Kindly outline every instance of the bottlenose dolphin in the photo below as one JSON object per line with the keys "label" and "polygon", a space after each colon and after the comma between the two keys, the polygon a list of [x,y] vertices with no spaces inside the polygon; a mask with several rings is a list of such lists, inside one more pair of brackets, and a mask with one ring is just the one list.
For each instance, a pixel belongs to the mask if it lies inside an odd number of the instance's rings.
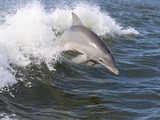
{"label": "bottlenose dolphin", "polygon": [[76,14],[72,12],[72,16],[73,20],[72,24],[62,35],[58,41],[58,45],[64,50],[61,51],[75,51],[79,53],[79,55],[71,59],[71,62],[78,64],[86,62],[86,65],[91,66],[92,66],[96,64],[100,64],[105,67],[107,68],[115,74],[119,74],[119,72],[117,68],[116,67],[115,60],[111,52],[106,45],[97,34],[85,27],[79,18]]}

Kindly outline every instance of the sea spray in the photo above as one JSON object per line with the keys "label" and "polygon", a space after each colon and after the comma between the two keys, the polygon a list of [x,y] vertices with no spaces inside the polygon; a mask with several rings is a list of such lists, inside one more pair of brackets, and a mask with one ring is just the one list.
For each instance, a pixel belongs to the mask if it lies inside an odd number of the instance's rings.
{"label": "sea spray", "polygon": [[24,67],[29,65],[32,62],[31,55],[33,59],[35,58],[40,60],[38,61],[44,61],[48,63],[54,59],[58,56],[58,51],[56,50],[56,46],[54,46],[54,40],[57,39],[57,38],[52,30],[52,26],[47,26],[43,21],[43,19],[47,17],[47,14],[44,9],[38,2],[31,4],[27,4],[26,7],[18,9],[16,13],[14,14],[10,14],[6,16],[6,20],[4,24],[0,26],[0,44],[1,46],[0,51],[0,55],[2,58],[0,61],[0,67],[2,72],[0,73],[1,81],[0,87],[2,87],[16,83],[16,80],[15,75],[16,71],[12,70],[14,72],[10,72],[11,67],[10,66],[11,63],[15,65],[16,66],[20,66]]}
{"label": "sea spray", "polygon": [[[101,12],[100,7],[96,5],[92,5],[80,3],[81,4],[76,4],[71,10],[69,7],[61,8],[63,9],[58,8],[52,11],[52,12],[48,17],[53,20],[52,21],[50,25],[55,29],[59,31],[60,33],[64,31],[72,23],[72,19],[71,12],[75,12],[80,18],[84,25],[91,29],[91,30],[95,32],[99,35],[126,35],[133,34],[137,35],[140,33],[134,29],[135,28],[129,27],[125,28],[123,27],[112,18],[106,13]],[[53,23],[55,24],[52,24]]]}

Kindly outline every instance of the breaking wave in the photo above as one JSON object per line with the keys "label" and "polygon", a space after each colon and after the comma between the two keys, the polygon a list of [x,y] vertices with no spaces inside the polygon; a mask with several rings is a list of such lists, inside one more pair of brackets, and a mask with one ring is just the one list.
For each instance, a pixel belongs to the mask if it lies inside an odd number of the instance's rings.
{"label": "breaking wave", "polygon": [[18,82],[15,76],[17,71],[14,69],[13,65],[23,67],[30,65],[33,61],[33,59],[37,59],[37,63],[42,61],[45,62],[50,70],[54,70],[54,66],[49,64],[56,62],[59,58],[59,48],[55,45],[56,41],[61,34],[66,30],[69,25],[71,25],[72,19],[71,12],[75,12],[80,18],[84,24],[95,32],[99,35],[118,35],[135,34],[139,34],[135,29],[130,27],[128,28],[124,28],[121,26],[112,18],[106,13],[101,12],[100,8],[97,6],[90,6],[89,4],[85,4],[81,3],[71,8],[68,6],[60,9],[60,8],[53,9],[49,12],[45,10],[43,5],[38,2],[31,2],[33,3],[26,4],[25,7],[18,8],[15,12],[8,14],[0,15],[1,24],[0,25],[0,82],[0,89],[6,86],[10,86]]}

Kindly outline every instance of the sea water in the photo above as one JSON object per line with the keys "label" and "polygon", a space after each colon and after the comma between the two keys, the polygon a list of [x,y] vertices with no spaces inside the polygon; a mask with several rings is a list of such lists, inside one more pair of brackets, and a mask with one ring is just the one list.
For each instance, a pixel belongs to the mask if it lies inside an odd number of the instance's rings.
{"label": "sea water", "polygon": [[[37,0],[29,1],[15,0],[7,1],[0,1],[0,90],[0,118],[5,119],[78,119],[94,120],[101,119],[160,119],[160,110],[159,97],[160,91],[159,87],[160,83],[160,66],[159,64],[160,54],[159,18],[160,3],[158,0],[153,2],[148,0],[144,2],[140,0],[131,1],[127,0],[109,1],[97,0],[85,1],[53,1]],[[80,18],[84,25],[100,36],[106,43],[114,54],[118,67],[120,71],[120,75],[116,76],[104,68],[94,68],[81,65],[76,65],[64,60],[65,56],[60,53],[61,48],[55,45],[58,39],[63,33],[72,23],[72,12],[76,13]]]}

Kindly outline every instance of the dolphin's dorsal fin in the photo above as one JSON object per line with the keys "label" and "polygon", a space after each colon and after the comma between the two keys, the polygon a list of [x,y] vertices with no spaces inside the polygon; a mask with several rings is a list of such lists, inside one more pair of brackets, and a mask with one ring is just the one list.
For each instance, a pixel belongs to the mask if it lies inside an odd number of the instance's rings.
{"label": "dolphin's dorsal fin", "polygon": [[72,25],[83,25],[83,24],[80,19],[76,14],[72,12],[72,18],[73,20]]}

